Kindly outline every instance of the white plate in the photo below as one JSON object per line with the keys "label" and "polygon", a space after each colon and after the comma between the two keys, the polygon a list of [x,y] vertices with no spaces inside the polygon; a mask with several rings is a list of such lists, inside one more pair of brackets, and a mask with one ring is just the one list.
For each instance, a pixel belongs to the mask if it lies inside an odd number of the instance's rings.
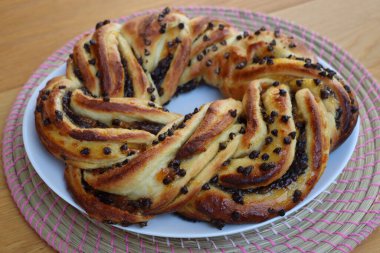
{"label": "white plate", "polygon": [[[31,163],[44,182],[59,196],[74,207],[84,213],[85,212],[75,201],[67,189],[64,179],[64,164],[50,155],[41,143],[35,128],[34,119],[34,111],[39,90],[41,90],[51,78],[65,73],[65,65],[62,65],[51,73],[36,89],[30,99],[26,108],[23,123],[23,137],[25,148]],[[277,217],[262,223],[256,224],[234,225],[226,225],[221,231],[203,222],[189,222],[171,214],[164,214],[156,217],[148,222],[148,226],[141,228],[136,225],[125,227],[115,226],[124,230],[149,235],[177,238],[189,238],[212,237],[237,233],[258,228],[267,224],[281,219],[281,217]],[[331,155],[326,170],[307,198],[291,210],[285,214],[290,215],[314,199],[330,185],[342,171],[349,160],[353,152],[358,138],[359,130],[359,119],[354,130],[350,137],[337,149]],[[195,90],[172,99],[171,103],[166,107],[171,111],[183,114],[189,113],[195,108],[207,102],[222,98],[217,89],[206,86],[201,86]]]}

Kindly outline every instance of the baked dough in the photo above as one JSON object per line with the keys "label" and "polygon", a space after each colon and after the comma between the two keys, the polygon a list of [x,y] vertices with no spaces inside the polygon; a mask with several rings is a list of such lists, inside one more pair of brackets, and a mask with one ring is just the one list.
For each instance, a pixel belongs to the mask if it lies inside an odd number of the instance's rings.
{"label": "baked dough", "polygon": [[[97,23],[95,31],[78,40],[67,62],[67,75],[53,78],[39,94],[35,114],[35,123],[40,139],[49,152],[66,163],[65,176],[68,187],[75,198],[91,217],[104,222],[126,225],[137,223],[144,224],[158,213],[175,212],[189,219],[207,221],[220,228],[226,223],[245,223],[260,222],[285,213],[307,196],[325,169],[330,152],[340,145],[352,132],[358,117],[357,101],[352,91],[336,73],[316,62],[314,54],[293,38],[276,31],[272,32],[262,28],[253,32],[239,31],[226,22],[208,17],[189,18],[178,11],[165,8],[162,12],[138,17],[121,24],[105,21]],[[206,104],[186,115],[169,112],[163,107],[173,96],[194,89],[200,81],[219,89],[226,98]]]}

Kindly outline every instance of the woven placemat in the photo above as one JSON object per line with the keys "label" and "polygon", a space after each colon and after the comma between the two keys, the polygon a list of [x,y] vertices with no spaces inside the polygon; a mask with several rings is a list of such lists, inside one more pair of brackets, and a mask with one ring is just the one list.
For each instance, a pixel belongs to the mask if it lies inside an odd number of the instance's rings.
{"label": "woven placemat", "polygon": [[[108,225],[101,224],[87,218],[64,201],[49,189],[36,173],[29,161],[24,149],[22,135],[22,121],[25,107],[35,87],[53,70],[64,63],[72,49],[74,43],[79,36],[49,57],[30,78],[17,97],[6,123],[3,139],[3,163],[5,174],[13,199],[26,220],[43,239],[56,250],[67,252],[77,251],[90,252],[233,252],[251,252],[255,251],[274,252],[322,252],[335,251],[350,252],[380,224],[380,201],[379,197],[380,173],[380,87],[369,73],[347,53],[325,38],[294,24],[273,17],[241,10],[206,7],[179,8],[190,16],[207,15],[225,19],[243,30],[256,30],[263,26],[272,29],[279,28],[289,35],[293,35],[304,42],[308,47],[340,73],[355,91],[359,100],[361,123],[358,143],[350,161],[338,179],[325,191],[310,203],[295,214],[256,230],[222,237],[191,239],[178,239],[146,236],[126,232]],[[150,10],[130,16],[122,18],[115,21],[123,22],[135,16],[145,14]]]}

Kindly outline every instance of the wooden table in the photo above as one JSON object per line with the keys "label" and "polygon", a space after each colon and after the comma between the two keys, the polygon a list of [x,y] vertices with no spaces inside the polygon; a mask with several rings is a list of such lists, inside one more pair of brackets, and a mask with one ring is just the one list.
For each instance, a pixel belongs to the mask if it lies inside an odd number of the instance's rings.
{"label": "wooden table", "polygon": [[[32,1],[19,0],[15,1],[0,1],[1,26],[0,33],[0,76],[1,83],[0,90],[0,118],[2,123],[0,127],[1,133],[6,118],[19,90],[34,71],[48,56],[78,34],[94,26],[97,21],[127,15],[143,9],[151,8],[155,9],[169,5],[187,5],[187,1],[168,1],[160,0],[150,1],[140,0],[134,1],[118,0],[113,2],[100,0],[94,1],[79,0],[61,1],[48,1],[38,0]],[[372,73],[376,79],[380,81],[380,29],[380,0],[310,0],[306,1],[298,0],[277,1],[267,0],[210,0],[204,1],[192,0],[190,4],[202,4],[237,7],[249,10],[262,12],[299,23],[314,31],[326,36],[348,51]],[[52,252],[51,248],[41,239],[25,221],[13,202],[3,176],[0,176],[0,252]],[[380,229],[377,229],[369,238],[356,248],[354,252],[379,252],[380,244]]]}

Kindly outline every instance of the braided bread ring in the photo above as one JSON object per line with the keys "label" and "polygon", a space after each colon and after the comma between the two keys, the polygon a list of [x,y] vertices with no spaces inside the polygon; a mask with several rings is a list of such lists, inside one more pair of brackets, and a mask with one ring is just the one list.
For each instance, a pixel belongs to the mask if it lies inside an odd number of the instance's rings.
{"label": "braided bread ring", "polygon": [[[107,21],[98,23],[95,31],[78,40],[67,63],[66,76],[54,77],[39,94],[35,114],[36,127],[42,143],[56,157],[66,162],[65,177],[70,191],[91,217],[104,222],[126,225],[137,223],[144,224],[155,215],[167,212],[176,212],[186,218],[207,221],[220,228],[226,223],[259,222],[285,213],[307,196],[325,169],[330,152],[340,145],[352,132],[358,117],[357,102],[353,93],[335,73],[316,62],[316,57],[301,44],[277,31],[271,32],[263,28],[251,33],[238,31],[225,21],[204,17],[189,18],[179,12],[165,8],[162,12],[134,18],[121,25]],[[167,111],[162,105],[168,103],[175,94],[192,90],[201,81],[216,87],[228,98],[208,103],[184,116]]]}

